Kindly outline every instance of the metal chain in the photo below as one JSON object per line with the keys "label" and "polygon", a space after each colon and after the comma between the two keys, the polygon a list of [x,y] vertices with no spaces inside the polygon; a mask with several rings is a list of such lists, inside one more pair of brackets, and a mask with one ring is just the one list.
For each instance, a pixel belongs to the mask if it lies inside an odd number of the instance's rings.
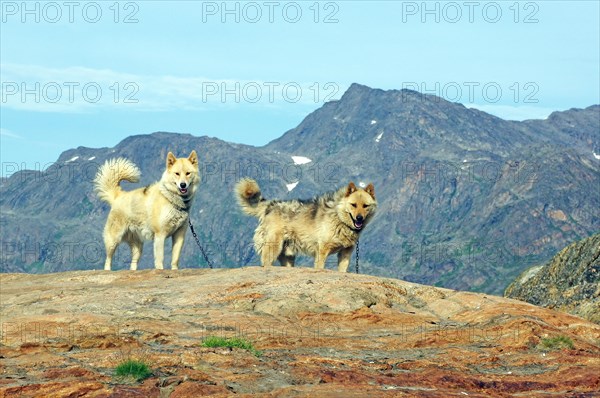
{"label": "metal chain", "polygon": [[355,266],[356,274],[359,274],[359,241],[357,238],[356,247],[356,262]]}
{"label": "metal chain", "polygon": [[208,257],[208,256],[205,251],[201,244],[192,224],[190,218],[188,218],[188,222],[190,227],[191,232],[206,262],[209,266],[210,269],[213,269],[213,264]]}

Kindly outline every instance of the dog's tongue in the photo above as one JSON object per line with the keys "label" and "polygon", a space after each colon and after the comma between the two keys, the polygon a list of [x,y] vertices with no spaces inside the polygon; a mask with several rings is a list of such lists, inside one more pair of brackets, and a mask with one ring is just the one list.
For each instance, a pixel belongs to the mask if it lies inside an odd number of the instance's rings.
{"label": "dog's tongue", "polygon": [[361,222],[355,221],[354,224],[356,229],[362,229],[363,225],[363,223]]}
{"label": "dog's tongue", "polygon": [[187,193],[187,189],[185,188],[180,188],[180,192],[183,194],[186,194]]}

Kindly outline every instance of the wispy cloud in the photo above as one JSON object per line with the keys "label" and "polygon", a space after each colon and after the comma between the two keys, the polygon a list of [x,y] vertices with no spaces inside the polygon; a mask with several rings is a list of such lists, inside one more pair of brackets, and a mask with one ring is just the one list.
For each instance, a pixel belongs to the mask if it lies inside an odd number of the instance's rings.
{"label": "wispy cloud", "polygon": [[[80,113],[114,110],[120,111],[165,112],[180,110],[191,111],[206,111],[218,108],[232,108],[249,105],[265,108],[276,108],[291,104],[318,105],[330,100],[339,99],[347,87],[333,82],[306,82],[251,80],[197,76],[151,75],[132,74],[108,69],[98,69],[82,67],[52,68],[36,65],[1,63],[0,68],[3,78],[0,94],[2,106],[11,109],[39,112]],[[479,104],[472,103],[467,106],[510,120],[545,119],[555,109],[526,105]]]}
{"label": "wispy cloud", "polygon": [[3,78],[1,92],[2,105],[8,108],[30,111],[72,113],[92,112],[101,108],[113,108],[142,111],[207,110],[218,106],[233,107],[248,104],[271,107],[286,104],[320,104],[326,101],[339,98],[344,90],[335,82],[254,81],[204,77],[200,76],[185,77],[168,75],[160,76],[131,74],[105,69],[96,69],[81,67],[71,67],[59,69],[33,65],[2,63],[0,67]]}
{"label": "wispy cloud", "polygon": [[23,139],[24,137],[10,130],[4,128],[0,128],[0,137],[4,138],[19,139]]}

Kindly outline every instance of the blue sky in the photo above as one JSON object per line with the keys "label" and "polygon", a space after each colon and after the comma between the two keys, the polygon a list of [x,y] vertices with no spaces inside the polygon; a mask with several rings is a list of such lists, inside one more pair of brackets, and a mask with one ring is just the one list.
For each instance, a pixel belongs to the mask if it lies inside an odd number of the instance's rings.
{"label": "blue sky", "polygon": [[129,135],[165,131],[214,136],[224,140],[262,146],[292,128],[325,101],[339,98],[352,82],[384,89],[416,88],[509,119],[545,118],[550,112],[600,103],[600,10],[598,1],[475,1],[471,2],[373,1],[259,1],[255,2],[189,1],[106,1],[43,2],[1,1],[1,140],[2,176],[21,168],[40,168],[56,160],[61,151],[78,146],[111,147]]}

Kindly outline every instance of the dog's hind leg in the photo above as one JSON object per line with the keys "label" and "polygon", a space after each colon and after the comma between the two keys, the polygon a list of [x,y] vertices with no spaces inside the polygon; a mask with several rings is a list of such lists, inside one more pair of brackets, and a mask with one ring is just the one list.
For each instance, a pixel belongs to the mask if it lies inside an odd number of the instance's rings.
{"label": "dog's hind leg", "polygon": [[271,235],[269,239],[260,247],[261,261],[263,267],[273,266],[274,261],[280,256],[283,246],[283,242],[280,238],[275,235]]}
{"label": "dog's hind leg", "polygon": [[110,213],[109,214],[104,230],[103,235],[104,245],[105,243],[106,257],[104,266],[104,270],[109,271],[111,270],[113,256],[119,244],[121,243],[125,230],[123,226],[119,224],[118,219]]}
{"label": "dog's hind leg", "polygon": [[106,257],[105,261],[104,268],[105,271],[109,271],[111,270],[112,260],[113,257],[117,247],[120,242],[114,240],[110,237],[105,236],[104,240],[106,252]]}
{"label": "dog's hind leg", "polygon": [[279,255],[278,259],[281,266],[290,267],[294,267],[295,263],[295,256],[284,255],[283,253]]}
{"label": "dog's hind leg", "polygon": [[140,258],[142,254],[143,246],[143,242],[140,240],[136,238],[130,238],[132,239],[128,242],[131,249],[131,261],[130,270],[137,270],[137,266]]}

